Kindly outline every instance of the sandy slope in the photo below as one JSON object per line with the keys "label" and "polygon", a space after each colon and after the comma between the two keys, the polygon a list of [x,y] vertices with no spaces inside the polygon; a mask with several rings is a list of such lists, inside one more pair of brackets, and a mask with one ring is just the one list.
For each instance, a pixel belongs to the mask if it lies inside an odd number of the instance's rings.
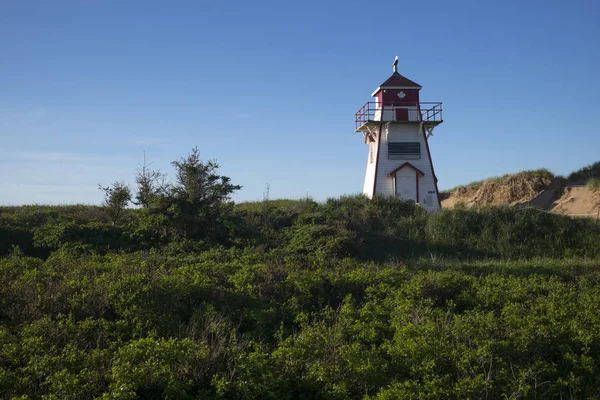
{"label": "sandy slope", "polygon": [[535,177],[530,179],[522,179],[515,181],[504,182],[488,181],[478,184],[470,186],[459,187],[451,193],[445,195],[442,201],[442,207],[452,207],[461,202],[468,206],[501,205],[514,205],[527,203],[535,199],[548,188],[553,187],[551,179],[544,179]]}
{"label": "sandy slope", "polygon": [[600,193],[594,192],[590,190],[584,185],[579,185],[577,186],[567,186],[564,191],[563,195],[553,203],[551,210],[558,213],[569,215],[589,215],[598,216],[600,200]]}
{"label": "sandy slope", "polygon": [[513,205],[527,205],[557,213],[569,215],[600,217],[600,193],[591,191],[582,182],[568,183],[561,195],[560,190],[562,186],[561,182],[556,181],[548,186],[534,191],[523,192],[521,197],[512,196],[505,186],[499,185],[486,185],[475,190],[457,190],[442,200],[442,207],[451,208],[460,202],[469,207],[475,206],[504,204]]}

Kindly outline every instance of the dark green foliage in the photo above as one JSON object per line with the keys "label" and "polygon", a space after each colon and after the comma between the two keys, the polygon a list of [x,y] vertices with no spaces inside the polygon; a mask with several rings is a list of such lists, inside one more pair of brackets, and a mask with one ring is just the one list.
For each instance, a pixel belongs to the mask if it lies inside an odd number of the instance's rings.
{"label": "dark green foliage", "polygon": [[594,397],[599,395],[600,321],[597,310],[600,305],[600,266],[597,262],[539,260],[515,263],[498,262],[450,263],[415,262],[413,266],[365,263],[350,259],[308,257],[298,262],[259,252],[216,249],[200,255],[167,256],[143,253],[83,257],[60,251],[45,261],[14,255],[0,261],[0,295],[2,310],[0,332],[0,397],[24,395],[35,397],[52,394],[61,398],[93,398],[103,394],[124,398],[325,398],[488,397]]}
{"label": "dark green foliage", "polygon": [[568,176],[568,180],[573,181],[586,181],[592,178],[600,178],[600,161],[597,162],[584,167],[579,170],[572,173]]}
{"label": "dark green foliage", "polygon": [[230,201],[230,196],[234,191],[239,190],[242,186],[232,184],[230,178],[217,173],[219,166],[215,161],[201,161],[198,148],[194,148],[188,156],[172,163],[175,168],[176,180],[175,184],[167,184],[161,181],[165,176],[157,171],[150,171],[145,164],[135,177],[138,188],[136,196],[137,203],[143,207],[140,216],[146,232],[151,231],[155,241],[163,242],[167,240],[208,240],[214,242],[226,242],[230,237],[231,226],[230,218],[233,205]]}
{"label": "dark green foliage", "polygon": [[206,344],[186,338],[180,339],[164,339],[144,338],[133,341],[122,347],[116,353],[113,361],[110,391],[113,398],[150,398],[195,399],[197,394],[203,390],[197,384],[208,388],[210,383],[210,366],[209,362],[210,350]]}
{"label": "dark green foliage", "polygon": [[[72,206],[32,206],[10,207],[0,207],[0,255],[7,254],[13,246],[17,246],[29,255],[46,257],[49,250],[34,245],[34,234],[40,229],[53,229],[45,226],[47,225],[69,224],[108,223],[109,221],[102,207],[81,205]],[[126,210],[127,218],[130,211]]]}
{"label": "dark green foliage", "polygon": [[345,256],[357,255],[360,249],[355,232],[350,231],[342,226],[332,226],[321,224],[311,224],[309,225],[301,225],[290,231],[289,243],[286,248],[290,253],[297,254],[313,254],[319,252],[326,256],[342,257]]}
{"label": "dark green foliage", "polygon": [[151,163],[147,165],[144,152],[144,159],[143,164],[137,169],[135,176],[135,181],[137,185],[134,204],[146,208],[150,207],[154,200],[158,197],[165,194],[168,189],[168,185],[165,181],[166,175],[157,170],[150,170]]}
{"label": "dark green foliage", "polygon": [[[100,208],[83,206],[0,208],[0,380],[0,398],[97,399],[103,398],[240,399],[555,398],[600,398],[600,223],[590,219],[573,219],[529,209],[493,207],[474,210],[459,208],[429,215],[413,204],[392,199],[355,196],[320,202],[277,200],[240,204],[210,211],[217,217],[209,230],[195,231],[180,221],[183,230],[174,233],[170,218],[155,202],[142,209],[127,209],[114,226]],[[183,191],[177,202],[204,201]],[[192,218],[207,219],[209,214],[192,214]]]}
{"label": "dark green foliage", "polygon": [[[370,201],[361,196],[327,200],[323,205],[310,200],[284,201],[280,200],[241,204],[219,203],[205,211],[192,212],[197,207],[190,207],[185,214],[187,200],[181,200],[181,208],[167,198],[156,200],[166,204],[147,208],[125,210],[119,225],[113,226],[98,207],[71,206],[63,207],[48,207],[0,208],[0,254],[7,254],[14,244],[30,255],[47,256],[48,252],[66,245],[98,252],[117,250],[133,251],[167,247],[184,251],[202,250],[219,243],[237,247],[258,246],[294,254],[312,253],[318,249],[328,256],[354,256],[367,260],[384,260],[390,257],[411,258],[442,256],[462,259],[467,258],[495,257],[515,259],[537,257],[565,257],[576,256],[595,257],[600,254],[600,225],[592,219],[575,219],[532,209],[504,207],[487,207],[476,210],[457,207],[429,215],[413,203],[378,197]],[[180,216],[172,220],[171,212]]]}
{"label": "dark green foliage", "polygon": [[230,211],[233,205],[228,202],[232,193],[242,187],[231,183],[229,177],[216,174],[219,166],[215,161],[200,161],[199,150],[195,147],[188,156],[172,163],[176,170],[176,184],[169,189],[169,196],[164,199],[165,205],[163,212],[169,217],[170,222],[178,236],[190,239],[202,239],[208,237],[217,237],[221,235],[220,229],[223,224],[223,219]]}
{"label": "dark green foliage", "polygon": [[110,187],[103,187],[99,184],[99,189],[105,193],[103,204],[108,215],[113,224],[117,224],[120,220],[128,204],[131,200],[131,191],[127,185],[123,182],[119,182],[115,181]]}
{"label": "dark green foliage", "polygon": [[432,243],[436,243],[467,251],[475,251],[488,257],[499,257],[515,259],[533,257],[562,257],[574,255],[596,257],[600,254],[600,224],[590,219],[577,219],[545,212],[531,208],[487,207],[476,211],[458,207],[456,208],[443,210],[429,217],[426,228],[427,237]]}

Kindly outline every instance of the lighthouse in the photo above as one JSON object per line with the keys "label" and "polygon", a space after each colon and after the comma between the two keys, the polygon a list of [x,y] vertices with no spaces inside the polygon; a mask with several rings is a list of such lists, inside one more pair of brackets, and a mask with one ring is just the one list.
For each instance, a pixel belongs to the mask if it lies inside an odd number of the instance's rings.
{"label": "lighthouse", "polygon": [[363,189],[363,193],[369,198],[377,195],[392,196],[417,203],[429,212],[437,211],[441,206],[434,169],[428,142],[433,133],[434,128],[442,122],[442,102],[420,102],[420,91],[422,86],[400,74],[397,69],[398,56],[393,65],[393,74],[372,93],[374,100],[366,103],[355,115],[356,131],[363,134],[365,143],[368,147],[368,151]]}

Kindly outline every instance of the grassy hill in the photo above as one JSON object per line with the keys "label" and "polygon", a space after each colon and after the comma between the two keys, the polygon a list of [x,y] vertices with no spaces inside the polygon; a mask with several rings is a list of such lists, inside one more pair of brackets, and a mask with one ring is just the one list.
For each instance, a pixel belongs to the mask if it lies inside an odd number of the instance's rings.
{"label": "grassy hill", "polygon": [[494,177],[481,181],[474,182],[445,191],[445,199],[453,199],[466,201],[469,205],[496,205],[505,204],[512,205],[526,202],[534,198],[551,185],[558,178],[547,169],[540,169],[538,170],[524,171],[512,174],[508,174],[498,177]]}
{"label": "grassy hill", "polygon": [[572,211],[582,191],[596,193],[596,166],[588,166],[565,180],[545,170],[529,171],[474,183],[454,190],[450,196],[475,207],[456,206],[430,215],[414,204],[391,198],[340,197],[321,203],[310,200],[274,200],[234,204],[227,197],[240,187],[218,174],[216,162],[201,162],[197,148],[174,164],[177,180],[165,183],[164,174],[142,167],[134,179],[139,186],[134,198],[142,208],[124,208],[133,195],[122,181],[101,189],[106,193],[105,206],[42,206],[0,207],[0,398],[39,399],[319,399],[480,398],[600,398],[600,221],[589,218],[573,218],[527,206],[560,194],[560,207]]}
{"label": "grassy hill", "polygon": [[146,209],[129,209],[114,225],[104,207],[62,206],[0,207],[0,398],[43,398],[88,399],[96,398],[285,399],[511,398],[558,397],[592,398],[600,396],[600,285],[600,222],[511,207],[454,208],[431,215],[409,203],[381,198],[344,197],[320,203],[309,200],[275,200],[234,205],[197,238],[184,237],[169,227],[171,222]]}

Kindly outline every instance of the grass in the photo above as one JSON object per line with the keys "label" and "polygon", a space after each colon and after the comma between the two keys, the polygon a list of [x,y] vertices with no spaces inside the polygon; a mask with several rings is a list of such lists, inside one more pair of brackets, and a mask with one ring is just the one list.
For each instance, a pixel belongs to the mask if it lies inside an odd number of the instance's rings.
{"label": "grass", "polygon": [[536,170],[530,170],[494,177],[481,181],[472,182],[467,185],[457,187],[443,193],[441,196],[446,198],[453,196],[459,200],[473,203],[480,206],[498,204],[513,204],[526,202],[534,198],[559,178],[547,169],[540,169]]}
{"label": "grass", "polygon": [[596,202],[596,206],[600,207],[600,178],[596,177],[591,177],[593,178],[588,179],[587,184],[588,189],[594,193],[594,198]]}
{"label": "grass", "polygon": [[469,183],[466,185],[461,185],[442,191],[444,193],[451,193],[461,188],[475,189],[484,185],[492,183],[501,184],[509,184],[526,180],[538,179],[547,180],[552,180],[557,177],[550,171],[546,169],[537,169],[535,170],[527,170],[495,177],[491,177],[484,180],[476,181]]}
{"label": "grass", "polygon": [[600,199],[600,160],[573,172],[566,177],[556,175],[546,169],[528,170],[504,175],[473,182],[448,189],[441,192],[442,199],[455,197],[460,201],[471,202],[478,205],[495,204],[512,204],[526,201],[536,196],[553,183],[558,183],[558,188],[555,193],[557,198],[561,196],[565,186],[570,182],[586,182],[588,189],[595,192]]}
{"label": "grass", "polygon": [[589,190],[597,192],[600,191],[600,178],[594,177],[587,180],[587,186]]}

